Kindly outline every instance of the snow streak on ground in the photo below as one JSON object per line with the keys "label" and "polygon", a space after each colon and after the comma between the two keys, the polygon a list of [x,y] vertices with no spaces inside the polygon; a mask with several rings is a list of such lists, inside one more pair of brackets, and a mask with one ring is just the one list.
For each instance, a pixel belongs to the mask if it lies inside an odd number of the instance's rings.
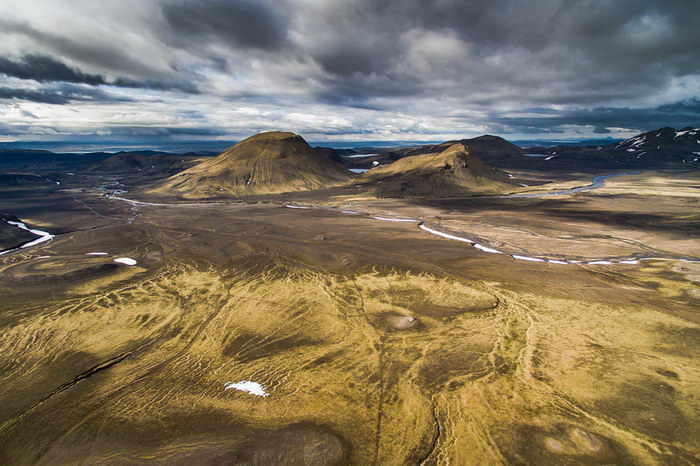
{"label": "snow streak on ground", "polygon": [[417,222],[417,220],[413,219],[407,219],[391,218],[385,217],[375,216],[374,219],[385,221],[402,222]]}
{"label": "snow streak on ground", "polygon": [[262,385],[256,382],[245,380],[235,383],[229,382],[224,385],[224,390],[234,389],[240,391],[246,392],[256,396],[265,397],[269,396],[269,393],[265,391],[265,387]]}
{"label": "snow streak on ground", "polygon": [[131,258],[125,257],[120,257],[122,258],[118,258],[114,259],[114,262],[132,266],[137,264],[137,261]]}
{"label": "snow streak on ground", "polygon": [[458,241],[469,243],[474,243],[470,240],[469,239],[449,234],[438,231],[430,228],[426,226],[422,223],[420,223],[419,228],[432,234],[446,238]]}
{"label": "snow streak on ground", "polygon": [[37,239],[27,242],[18,247],[0,251],[0,256],[8,253],[26,248],[33,246],[52,240],[56,236],[41,230],[32,229],[26,226],[23,222],[13,221],[6,220],[6,223],[29,232],[39,237]]}

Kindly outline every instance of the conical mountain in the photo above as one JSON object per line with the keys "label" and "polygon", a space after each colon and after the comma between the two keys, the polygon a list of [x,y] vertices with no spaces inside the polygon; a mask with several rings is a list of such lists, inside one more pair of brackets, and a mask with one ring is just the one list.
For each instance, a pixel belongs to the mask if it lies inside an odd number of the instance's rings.
{"label": "conical mountain", "polygon": [[175,194],[183,197],[198,198],[219,197],[223,195],[242,196],[246,195],[269,194],[317,189],[342,184],[351,178],[351,174],[338,163],[322,152],[310,147],[302,137],[290,132],[264,132],[243,140],[212,159],[206,160],[167,179],[164,183],[151,191],[160,193]]}
{"label": "conical mountain", "polygon": [[520,156],[524,154],[523,149],[498,136],[488,135],[483,135],[474,138],[458,141],[470,150],[475,156],[486,158],[492,156]]}
{"label": "conical mountain", "polygon": [[491,167],[478,157],[462,143],[455,143],[433,153],[410,156],[398,160],[392,163],[369,170],[358,180],[372,186],[372,191],[379,197],[455,197],[473,194],[494,194],[512,191],[516,189],[509,181],[507,174]]}
{"label": "conical mountain", "polygon": [[452,140],[437,144],[433,144],[395,149],[383,152],[372,158],[362,159],[362,163],[372,163],[376,161],[380,164],[390,163],[400,158],[411,156],[426,154],[433,154],[444,150],[455,144],[461,144],[467,148],[474,155],[490,161],[513,157],[521,157],[525,152],[519,147],[500,137],[491,135],[483,135],[472,139]]}

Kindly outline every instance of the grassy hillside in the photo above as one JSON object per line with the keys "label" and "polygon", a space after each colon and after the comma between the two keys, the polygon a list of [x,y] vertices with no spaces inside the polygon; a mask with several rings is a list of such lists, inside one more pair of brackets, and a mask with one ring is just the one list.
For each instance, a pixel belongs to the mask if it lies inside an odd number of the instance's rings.
{"label": "grassy hillside", "polygon": [[203,198],[277,193],[310,190],[341,184],[351,179],[351,174],[338,163],[323,153],[309,146],[301,136],[287,132],[267,132],[258,134],[242,141],[228,149],[218,156],[200,163],[172,177],[151,189],[152,193],[175,194],[190,198]]}
{"label": "grassy hillside", "polygon": [[361,181],[372,185],[372,191],[379,197],[454,197],[469,194],[495,194],[514,190],[515,186],[509,183],[507,175],[501,171],[490,167],[461,143],[455,143],[438,152],[406,157],[387,165],[378,167],[367,172],[360,178]]}

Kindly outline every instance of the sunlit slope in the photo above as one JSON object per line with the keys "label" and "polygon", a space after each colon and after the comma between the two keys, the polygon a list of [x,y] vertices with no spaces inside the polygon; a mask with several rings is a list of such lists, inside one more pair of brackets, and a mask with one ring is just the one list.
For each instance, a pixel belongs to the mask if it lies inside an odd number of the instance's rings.
{"label": "sunlit slope", "polygon": [[340,184],[350,179],[351,174],[339,164],[308,145],[302,137],[290,132],[264,132],[246,139],[228,149],[218,156],[200,163],[180,173],[169,178],[163,183],[151,189],[152,192],[180,195],[184,197],[198,198],[217,197],[224,195],[240,196],[258,194],[267,194],[308,190],[322,188]]}
{"label": "sunlit slope", "polygon": [[496,194],[515,190],[515,185],[509,183],[507,174],[491,167],[476,156],[462,143],[454,143],[440,152],[411,156],[398,160],[388,165],[378,167],[367,172],[359,179],[363,182],[372,184],[372,190],[378,197],[450,197],[474,194]]}

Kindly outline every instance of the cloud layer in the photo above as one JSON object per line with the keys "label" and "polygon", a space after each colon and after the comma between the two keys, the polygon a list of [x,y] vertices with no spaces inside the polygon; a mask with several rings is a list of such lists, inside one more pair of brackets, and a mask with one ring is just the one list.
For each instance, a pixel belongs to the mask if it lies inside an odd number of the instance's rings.
{"label": "cloud layer", "polygon": [[51,0],[5,0],[0,6],[0,139],[68,138],[72,135],[150,135],[156,138],[192,137],[234,139],[262,130],[281,129],[297,131],[314,140],[439,140],[491,132],[511,138],[621,136],[662,126],[700,125],[700,2],[669,0],[662,3],[651,0],[326,0],[117,0],[56,2]]}

